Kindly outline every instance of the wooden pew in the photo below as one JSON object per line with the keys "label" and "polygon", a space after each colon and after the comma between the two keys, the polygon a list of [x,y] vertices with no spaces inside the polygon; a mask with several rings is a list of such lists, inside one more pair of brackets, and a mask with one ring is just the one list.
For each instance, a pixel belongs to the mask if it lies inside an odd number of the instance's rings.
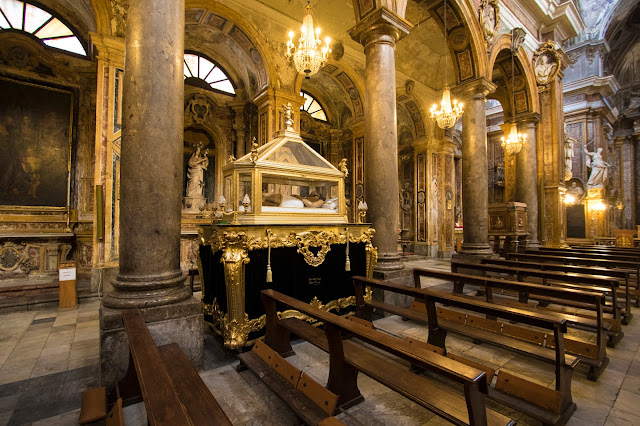
{"label": "wooden pew", "polygon": [[[454,332],[548,362],[555,366],[556,382],[556,390],[543,389],[520,378],[518,386],[513,387],[503,380],[519,380],[503,372],[499,373],[496,387],[489,387],[489,397],[501,403],[542,421],[545,424],[558,425],[565,424],[576,408],[571,395],[571,379],[573,370],[578,362],[575,357],[565,354],[563,333],[566,333],[566,321],[561,315],[534,312],[466,298],[461,296],[419,288],[414,288],[384,281],[353,276],[356,299],[356,310],[358,317],[371,318],[373,309],[378,309],[429,324],[428,343],[446,351],[445,339],[448,331]],[[488,330],[490,321],[460,312],[436,307],[435,303],[440,303],[478,313],[534,326],[552,332],[554,344],[554,349],[531,344],[505,334],[497,334]],[[413,297],[425,307],[425,313],[375,300],[365,301],[364,294],[367,286],[408,296]],[[470,321],[478,321],[483,325],[466,325]],[[534,330],[521,328],[530,332]],[[515,327],[509,323],[508,327]]]}
{"label": "wooden pew", "polygon": [[[612,324],[607,331],[609,338],[608,346],[613,347],[625,336],[621,329],[622,316],[626,313],[618,303],[617,296],[617,288],[620,284],[616,278],[574,273],[568,274],[562,272],[548,271],[520,266],[507,266],[482,263],[475,263],[452,261],[451,266],[451,272],[457,272],[461,269],[480,271],[484,277],[489,273],[504,275],[515,278],[522,282],[527,278],[537,278],[542,279],[544,285],[551,284],[566,288],[575,288],[587,291],[593,291],[610,295],[613,303],[609,306],[602,306],[604,312],[612,313],[613,317],[605,318],[605,322]],[[580,309],[596,309],[593,305],[564,297],[560,299],[542,296],[531,298],[538,300],[566,306],[573,306]],[[454,292],[462,293],[462,282],[458,281],[454,286]],[[588,318],[594,318],[594,315],[587,315]]]}
{"label": "wooden pew", "polygon": [[[403,395],[447,420],[459,425],[514,424],[512,420],[486,407],[484,400],[488,387],[485,373],[479,370],[421,348],[417,348],[406,341],[380,332],[358,323],[317,308],[268,288],[260,293],[265,307],[267,327],[264,343],[281,354],[291,353],[290,333],[300,337],[329,353],[330,360],[328,389],[340,397],[338,404],[342,406],[351,406],[363,400],[357,385],[357,373],[361,372]],[[461,385],[465,391],[463,397],[439,382],[411,372],[406,366],[378,350],[373,349],[353,339],[343,340],[346,334],[439,376],[444,379]],[[294,309],[324,324],[324,331],[298,318],[278,319],[277,304],[286,309]]]}
{"label": "wooden pew", "polygon": [[630,290],[629,286],[630,274],[628,270],[616,269],[607,269],[574,265],[569,265],[554,263],[502,259],[484,258],[480,263],[487,264],[510,266],[521,266],[527,268],[568,273],[587,274],[608,277],[612,277],[624,281],[623,289],[617,291],[617,295],[625,298],[625,313],[622,317],[622,324],[628,325],[633,316],[631,309],[631,293],[633,293],[634,298],[638,296],[637,290]]}
{"label": "wooden pew", "polygon": [[[565,349],[578,357],[582,363],[589,366],[587,378],[595,381],[610,362],[606,355],[605,334],[602,306],[604,302],[604,293],[590,292],[574,289],[550,287],[544,285],[507,280],[435,270],[421,269],[415,268],[414,273],[415,288],[420,288],[420,276],[429,277],[456,282],[480,286],[485,289],[485,301],[491,303],[498,303],[494,296],[498,289],[517,292],[519,296],[519,303],[511,303],[511,306],[532,311],[533,315],[541,314],[546,315],[554,314],[564,319],[567,325],[589,329],[596,333],[596,344],[574,339],[565,339]],[[565,298],[580,302],[594,305],[595,320],[574,315],[555,312],[540,311],[529,305],[524,305],[530,296],[536,295],[554,298]],[[528,336],[523,336],[526,340]]]}
{"label": "wooden pew", "polygon": [[[640,261],[640,254],[635,252],[623,251],[613,251],[605,249],[600,249],[596,252],[598,256],[601,256],[615,260],[621,260]],[[543,252],[566,253],[584,253],[591,254],[595,251],[586,249],[571,247],[567,248],[545,247],[544,248],[532,249],[527,250],[527,252]]]}
{"label": "wooden pew", "polygon": [[232,425],[219,405],[177,344],[172,344],[156,347],[139,309],[127,309],[121,313],[129,342],[130,358],[129,368],[125,376],[118,384],[120,393],[127,396],[125,400],[131,402],[139,400],[140,394],[145,404],[149,425],[207,424]]}
{"label": "wooden pew", "polygon": [[[521,260],[534,261],[548,263],[556,263],[570,265],[577,265],[591,267],[596,267],[606,269],[621,269],[630,272],[630,282],[636,290],[640,290],[638,278],[638,270],[637,265],[633,262],[610,260],[595,256],[590,258],[565,255],[560,254],[554,255],[539,253],[522,253],[510,252],[504,255],[509,260]],[[640,297],[635,297],[635,307],[640,307]]]}
{"label": "wooden pew", "polygon": [[599,260],[615,261],[620,267],[633,268],[636,272],[636,277],[640,277],[640,257],[633,255],[619,254],[599,253],[595,255],[589,252],[582,252],[577,250],[554,248],[539,248],[534,250],[530,249],[525,250],[525,253],[534,254],[541,254],[553,256],[565,256],[575,258],[583,258]]}

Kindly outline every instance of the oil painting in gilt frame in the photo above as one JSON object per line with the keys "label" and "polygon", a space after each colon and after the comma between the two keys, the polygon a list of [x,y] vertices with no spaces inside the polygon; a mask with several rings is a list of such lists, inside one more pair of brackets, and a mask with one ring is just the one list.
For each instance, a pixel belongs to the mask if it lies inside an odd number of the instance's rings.
{"label": "oil painting in gilt frame", "polygon": [[67,207],[69,190],[68,182],[71,146],[71,133],[73,118],[73,92],[17,81],[0,77],[0,157],[0,205],[6,206],[55,207]]}

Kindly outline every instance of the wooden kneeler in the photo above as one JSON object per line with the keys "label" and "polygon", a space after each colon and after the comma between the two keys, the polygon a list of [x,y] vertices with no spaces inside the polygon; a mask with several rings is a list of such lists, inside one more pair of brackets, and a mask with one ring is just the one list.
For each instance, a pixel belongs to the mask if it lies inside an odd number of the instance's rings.
{"label": "wooden kneeler", "polygon": [[[308,375],[287,361],[280,355],[272,349],[261,340],[257,340],[253,347],[251,352],[263,361],[274,371],[291,385],[293,389],[303,395],[314,404],[325,413],[326,418],[316,424],[325,426],[344,425],[344,423],[333,417],[339,397],[314,380]],[[298,407],[292,405],[294,399],[297,400],[301,398],[294,395],[283,400],[289,405],[299,414]],[[247,357],[244,353],[238,357],[244,362]]]}
{"label": "wooden kneeler", "polygon": [[79,424],[83,425],[92,423],[103,420],[107,417],[106,396],[106,387],[96,388],[87,390],[82,393],[82,399],[79,420]]}

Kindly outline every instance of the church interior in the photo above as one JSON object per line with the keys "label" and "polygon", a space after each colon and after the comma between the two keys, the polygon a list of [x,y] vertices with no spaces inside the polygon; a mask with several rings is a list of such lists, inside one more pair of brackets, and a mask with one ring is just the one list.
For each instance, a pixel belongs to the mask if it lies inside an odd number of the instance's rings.
{"label": "church interior", "polygon": [[0,425],[140,424],[327,425],[420,425],[455,424],[634,425],[640,415],[640,325],[640,231],[640,1],[629,0],[0,0]]}

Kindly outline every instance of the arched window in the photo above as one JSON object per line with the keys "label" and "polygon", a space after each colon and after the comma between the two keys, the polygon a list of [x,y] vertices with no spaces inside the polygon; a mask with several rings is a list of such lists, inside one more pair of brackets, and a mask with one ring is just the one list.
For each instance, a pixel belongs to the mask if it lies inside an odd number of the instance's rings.
{"label": "arched window", "polygon": [[323,108],[320,104],[314,97],[309,94],[305,92],[301,92],[301,96],[305,97],[305,101],[300,111],[305,111],[309,113],[312,117],[321,121],[327,121],[327,118]]}
{"label": "arched window", "polygon": [[58,17],[47,11],[41,8],[25,2],[17,0],[0,0],[0,30],[12,30],[25,32],[41,40],[45,45],[83,56],[87,55],[84,43],[77,37],[73,30]]}
{"label": "arched window", "polygon": [[212,90],[231,95],[235,95],[234,85],[225,70],[216,63],[200,54],[188,52],[184,54],[184,73],[185,83],[208,90]]}

